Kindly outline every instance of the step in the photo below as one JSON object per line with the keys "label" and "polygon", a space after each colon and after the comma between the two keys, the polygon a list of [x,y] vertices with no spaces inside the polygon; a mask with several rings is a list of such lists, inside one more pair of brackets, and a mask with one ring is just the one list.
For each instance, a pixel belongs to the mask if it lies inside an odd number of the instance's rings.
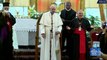
{"label": "step", "polygon": [[31,55],[27,56],[14,56],[15,60],[35,60],[35,56],[29,56]]}
{"label": "step", "polygon": [[[14,56],[15,60],[35,60],[35,49],[15,49],[14,52]],[[66,56],[62,56],[62,60],[68,60],[68,57]],[[38,60],[39,60],[40,54],[38,57]]]}
{"label": "step", "polygon": [[18,49],[14,50],[14,55],[18,55],[16,56],[21,55],[35,55],[35,49]]}

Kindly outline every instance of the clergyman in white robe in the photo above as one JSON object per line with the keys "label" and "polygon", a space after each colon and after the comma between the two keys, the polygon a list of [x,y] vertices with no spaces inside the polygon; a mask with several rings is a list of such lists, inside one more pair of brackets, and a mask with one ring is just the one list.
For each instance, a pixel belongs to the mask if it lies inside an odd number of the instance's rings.
{"label": "clergyman in white robe", "polygon": [[[62,22],[61,18],[60,17],[57,13],[54,13],[52,16],[50,12],[50,11],[43,14],[41,19],[40,22],[40,31],[41,35],[43,33],[45,33],[45,38],[41,37],[41,45],[40,56],[40,60],[61,60],[61,56],[60,43],[60,39],[59,41],[60,34],[56,34],[56,32],[61,32],[63,23]],[[52,33],[53,31],[52,37],[53,37],[51,40],[50,35],[51,31],[50,31],[52,27],[53,27]],[[51,22],[53,22],[53,26],[52,26]],[[51,18],[52,17],[54,18]]]}

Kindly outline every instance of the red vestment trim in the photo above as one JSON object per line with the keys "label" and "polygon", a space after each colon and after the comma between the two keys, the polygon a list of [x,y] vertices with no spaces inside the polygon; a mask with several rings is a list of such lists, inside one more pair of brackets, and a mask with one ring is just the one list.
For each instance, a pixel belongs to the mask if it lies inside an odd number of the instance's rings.
{"label": "red vestment trim", "polygon": [[9,32],[12,28],[12,22],[9,17],[6,17],[7,21],[8,28]]}
{"label": "red vestment trim", "polygon": [[80,60],[85,60],[87,58],[85,57],[86,51],[86,34],[85,33],[87,32],[83,29],[80,30],[80,32],[78,28],[77,28],[74,33],[78,34],[80,37],[80,46],[79,44],[80,52],[79,50],[80,54],[79,53],[80,57]]}
{"label": "red vestment trim", "polygon": [[9,25],[8,23],[9,31],[12,29],[12,25],[10,21],[8,21]]}

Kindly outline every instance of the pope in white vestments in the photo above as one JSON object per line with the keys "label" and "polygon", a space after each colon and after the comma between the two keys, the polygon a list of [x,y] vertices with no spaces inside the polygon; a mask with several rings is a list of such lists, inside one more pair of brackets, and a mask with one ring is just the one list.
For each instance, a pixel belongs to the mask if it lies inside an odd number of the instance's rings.
{"label": "pope in white vestments", "polygon": [[60,38],[60,33],[62,29],[62,25],[63,25],[62,21],[58,13],[55,13],[56,7],[52,5],[50,7],[50,11],[43,14],[41,19],[40,22],[40,28],[41,42],[40,58],[40,60],[61,60],[61,56],[60,43],[59,36]]}

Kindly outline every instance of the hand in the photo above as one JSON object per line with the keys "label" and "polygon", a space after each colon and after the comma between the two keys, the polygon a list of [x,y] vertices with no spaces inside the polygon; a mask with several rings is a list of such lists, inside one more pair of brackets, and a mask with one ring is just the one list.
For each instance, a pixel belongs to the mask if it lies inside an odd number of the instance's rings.
{"label": "hand", "polygon": [[94,28],[94,25],[91,25],[91,28]]}
{"label": "hand", "polygon": [[63,18],[62,21],[65,21]]}
{"label": "hand", "polygon": [[57,35],[61,33],[57,31],[55,34]]}
{"label": "hand", "polygon": [[66,26],[67,31],[68,30],[70,30],[72,29],[68,26]]}
{"label": "hand", "polygon": [[8,20],[7,25],[10,25],[10,22]]}
{"label": "hand", "polygon": [[41,34],[44,39],[46,37],[45,33],[43,33]]}
{"label": "hand", "polygon": [[5,10],[4,9],[5,15],[10,17],[10,15],[9,11]]}
{"label": "hand", "polygon": [[6,16],[10,17],[10,13],[8,12],[6,12]]}

